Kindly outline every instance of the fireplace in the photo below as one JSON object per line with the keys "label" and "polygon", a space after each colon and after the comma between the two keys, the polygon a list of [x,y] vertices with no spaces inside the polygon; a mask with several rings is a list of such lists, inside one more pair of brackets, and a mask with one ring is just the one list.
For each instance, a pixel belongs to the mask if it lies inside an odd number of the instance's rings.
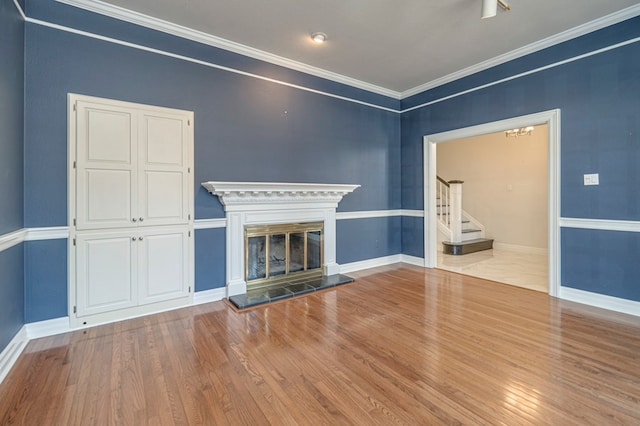
{"label": "fireplace", "polygon": [[322,275],[323,255],[323,232],[324,224],[319,222],[271,225],[255,225],[245,226],[245,277],[248,292],[252,289],[279,284],[284,281],[291,281],[296,279]]}
{"label": "fireplace", "polygon": [[[265,285],[267,279],[302,273],[329,276],[339,274],[340,270],[336,260],[336,208],[343,196],[355,190],[360,185],[327,184],[247,182],[209,182],[201,183],[211,194],[218,196],[225,209],[226,219],[226,248],[227,296],[246,294],[248,285]],[[285,256],[292,245],[301,244],[300,238],[306,239],[306,252]],[[258,258],[251,267],[248,258],[249,251],[254,251]],[[273,264],[269,264],[270,255],[276,256]]]}

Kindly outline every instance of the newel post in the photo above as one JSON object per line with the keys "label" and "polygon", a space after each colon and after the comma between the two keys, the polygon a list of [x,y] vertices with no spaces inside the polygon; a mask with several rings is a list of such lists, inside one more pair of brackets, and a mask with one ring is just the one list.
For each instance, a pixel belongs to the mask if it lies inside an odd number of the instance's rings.
{"label": "newel post", "polygon": [[450,226],[452,242],[454,243],[458,243],[462,242],[462,184],[465,182],[458,180],[449,181],[450,189]]}

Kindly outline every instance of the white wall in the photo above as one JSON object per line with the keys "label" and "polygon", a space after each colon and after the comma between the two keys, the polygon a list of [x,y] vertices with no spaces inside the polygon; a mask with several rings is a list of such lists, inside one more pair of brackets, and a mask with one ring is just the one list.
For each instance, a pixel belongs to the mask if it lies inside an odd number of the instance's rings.
{"label": "white wall", "polygon": [[493,238],[498,243],[538,248],[547,248],[548,196],[547,125],[540,125],[535,127],[532,135],[515,138],[506,138],[503,132],[439,143],[436,148],[437,174],[445,180],[463,180],[463,208],[486,226],[486,237]]}

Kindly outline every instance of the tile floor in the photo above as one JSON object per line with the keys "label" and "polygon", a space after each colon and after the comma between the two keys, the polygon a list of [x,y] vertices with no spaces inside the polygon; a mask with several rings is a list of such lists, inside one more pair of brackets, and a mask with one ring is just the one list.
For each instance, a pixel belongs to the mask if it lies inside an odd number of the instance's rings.
{"label": "tile floor", "polygon": [[439,250],[437,262],[438,268],[525,288],[548,293],[548,259],[546,254],[531,254],[505,250],[493,249],[464,255],[445,255]]}

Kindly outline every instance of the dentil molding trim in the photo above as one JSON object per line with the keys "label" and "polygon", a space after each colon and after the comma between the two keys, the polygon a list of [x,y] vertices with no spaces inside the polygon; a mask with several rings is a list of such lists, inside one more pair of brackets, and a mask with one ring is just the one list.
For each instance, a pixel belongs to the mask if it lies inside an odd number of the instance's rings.
{"label": "dentil molding trim", "polygon": [[224,182],[208,181],[201,184],[212,194],[218,196],[226,211],[260,210],[281,209],[290,205],[294,205],[299,208],[306,204],[310,207],[336,207],[343,197],[357,189],[361,185],[339,184],[293,183],[253,182]]}

